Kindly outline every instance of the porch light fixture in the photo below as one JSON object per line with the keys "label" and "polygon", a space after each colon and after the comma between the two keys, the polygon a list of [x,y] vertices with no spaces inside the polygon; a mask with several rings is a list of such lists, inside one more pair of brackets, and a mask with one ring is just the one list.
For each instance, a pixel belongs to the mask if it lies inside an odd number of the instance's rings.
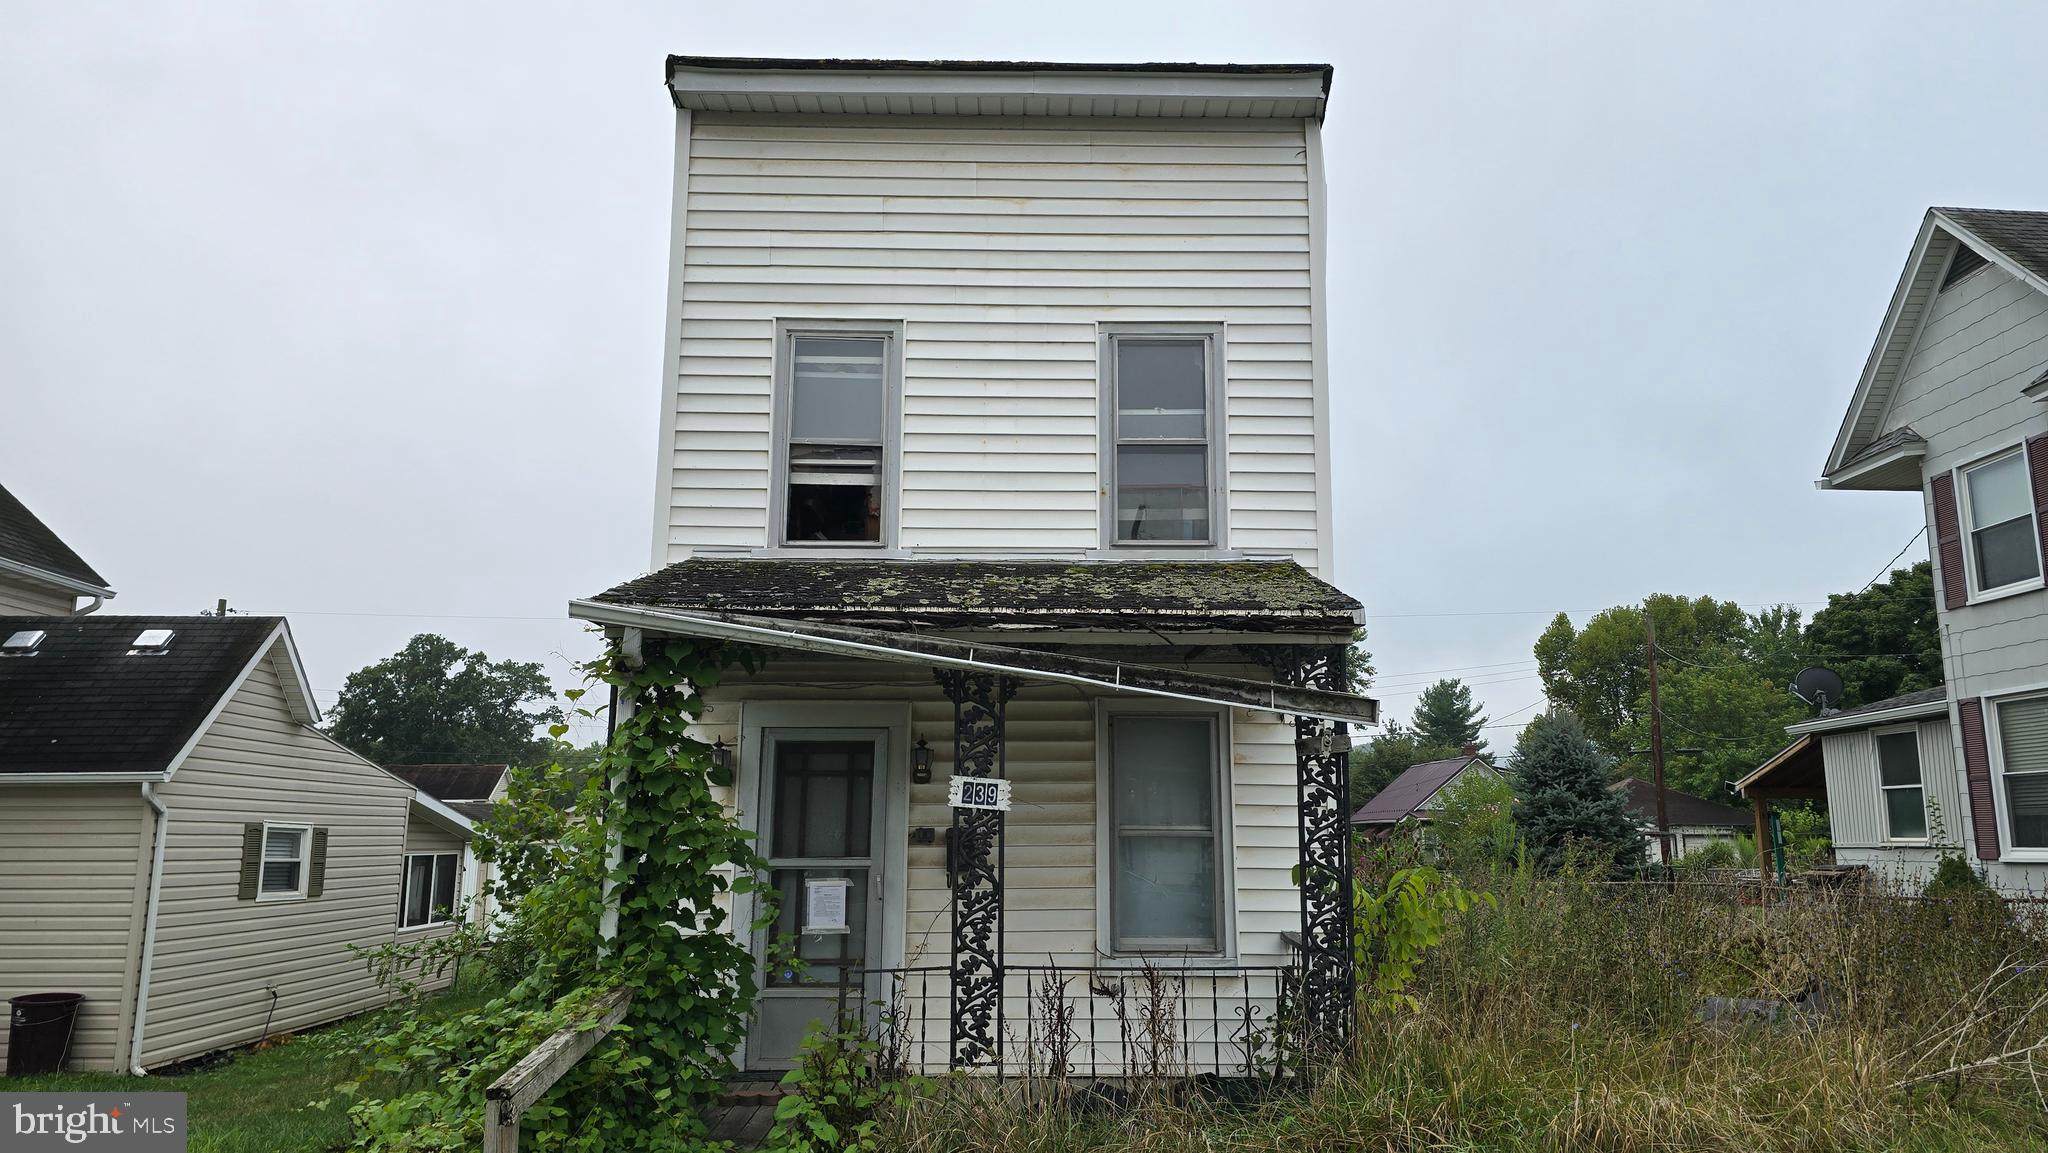
{"label": "porch light fixture", "polygon": [[912,779],[915,784],[929,784],[932,779],[933,754],[926,739],[920,736],[911,752]]}
{"label": "porch light fixture", "polygon": [[732,763],[732,751],[720,737],[715,741],[710,753],[710,758],[712,766],[721,772],[730,771]]}

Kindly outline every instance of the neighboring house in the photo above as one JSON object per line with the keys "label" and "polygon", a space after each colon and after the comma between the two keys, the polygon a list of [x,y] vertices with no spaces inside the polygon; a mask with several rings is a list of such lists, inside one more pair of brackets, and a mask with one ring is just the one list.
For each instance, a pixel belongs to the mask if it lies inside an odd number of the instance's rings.
{"label": "neighboring house", "polygon": [[1947,688],[1920,691],[1825,715],[1790,727],[1795,740],[1735,786],[1760,807],[1771,799],[1826,799],[1835,865],[1868,867],[1875,874],[1913,886],[1929,880],[1941,856],[1964,852],[1970,819],[1965,778],[1957,756]]}
{"label": "neighboring house", "polygon": [[[1672,862],[1714,843],[1732,843],[1752,826],[1751,812],[1665,787],[1665,827],[1671,842]],[[1664,863],[1663,840],[1658,831],[1657,793],[1654,783],[1634,778],[1626,778],[1612,783],[1610,790],[1623,796],[1630,813],[1644,833],[1647,861],[1656,864]]]}
{"label": "neighboring house", "polygon": [[[103,601],[116,595],[101,576],[4,487],[0,487],[0,614],[61,615],[98,610]],[[90,602],[80,609],[79,598],[90,598]]]}
{"label": "neighboring house", "polygon": [[72,1067],[142,1071],[361,1012],[388,1000],[349,945],[372,946],[447,933],[468,821],[314,729],[318,712],[285,620],[268,617],[93,616],[0,617],[0,998],[45,990],[86,994],[70,1057]]}
{"label": "neighboring house", "polygon": [[[494,804],[506,796],[509,780],[509,764],[414,764],[383,767],[478,826],[489,818]],[[478,859],[473,843],[465,843],[461,863],[461,900],[471,922],[481,926],[490,924],[495,916],[490,895],[491,865]]]}
{"label": "neighboring house", "polygon": [[1427,823],[1454,782],[1473,776],[1499,779],[1500,773],[1468,746],[1468,751],[1457,757],[1414,765],[1405,770],[1350,817],[1351,825],[1368,831],[1383,832],[1405,820]]}
{"label": "neighboring house", "polygon": [[[788,1068],[805,1030],[847,1004],[905,996],[913,1065],[1021,1069],[1034,995],[1061,965],[1080,1020],[1104,1022],[1079,1067],[1112,1068],[1124,1058],[1090,975],[1113,984],[1165,964],[1200,1009],[1176,1022],[1181,1060],[1224,1073],[1241,1066],[1245,1013],[1270,1021],[1285,973],[1297,970],[1308,1027],[1341,1033],[1352,1014],[1345,725],[1377,717],[1345,675],[1360,604],[1326,582],[1332,559],[1322,119],[1331,71],[1325,66],[1086,65],[670,59],[677,145],[651,574],[571,605],[572,616],[605,625],[626,656],[665,637],[736,638],[775,654],[757,673],[727,672],[697,728],[734,755],[736,806],[772,865],[782,920],[753,941],[766,989],[738,1060],[752,1070]],[[1010,811],[948,808],[951,776],[1007,778]],[[806,967],[767,966],[770,937],[792,939]]]}
{"label": "neighboring house", "polygon": [[[1792,733],[1819,741],[1836,844],[1923,873],[1940,854],[1932,801],[1953,798],[1939,813],[1942,829],[2002,888],[2038,890],[2048,885],[2048,593],[2043,593],[2043,545],[2048,536],[2048,280],[2048,213],[1938,208],[1926,213],[1818,486],[1920,493],[1934,566],[1946,690],[1939,702],[1914,696],[1790,727]],[[1788,749],[1774,772],[1751,775],[1751,796],[1763,802],[1790,773],[1813,777],[1801,754]],[[1924,811],[1914,811],[1910,798],[1917,788]]]}

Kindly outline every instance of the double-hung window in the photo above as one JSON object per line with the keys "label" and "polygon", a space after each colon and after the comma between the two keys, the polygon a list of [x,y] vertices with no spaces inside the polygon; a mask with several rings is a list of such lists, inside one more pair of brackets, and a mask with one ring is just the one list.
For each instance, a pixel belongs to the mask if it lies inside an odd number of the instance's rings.
{"label": "double-hung window", "polygon": [[1915,728],[1876,733],[1875,738],[1880,788],[1883,804],[1887,840],[1924,840],[1927,835],[1927,818],[1918,744],[1918,732]]}
{"label": "double-hung window", "polygon": [[2006,810],[2008,836],[2013,849],[2048,850],[2048,695],[2000,702],[1995,705],[2000,759],[2001,786]]}
{"label": "double-hung window", "polygon": [[401,928],[411,928],[443,924],[452,920],[455,905],[459,855],[451,852],[438,853],[410,853],[406,855],[401,910]]}
{"label": "double-hung window", "polygon": [[2038,580],[2041,576],[2039,544],[2034,516],[2034,502],[2025,451],[2017,449],[1962,470],[1963,516],[1973,589],[1979,594]]}
{"label": "double-hung window", "polygon": [[1218,474],[1220,470],[1220,330],[1141,330],[1107,330],[1104,340],[1106,414],[1104,457],[1107,539],[1117,546],[1208,545],[1221,542]]}
{"label": "double-hung window", "polygon": [[832,327],[814,329],[789,327],[781,330],[778,357],[776,527],[779,543],[791,547],[884,545],[893,526],[894,428],[898,418],[897,358],[898,334],[892,329]]}
{"label": "double-hung window", "polygon": [[1224,807],[1218,715],[1211,713],[1115,713],[1107,716],[1106,815],[1107,943],[1112,953],[1173,952],[1211,955],[1224,950]]}
{"label": "double-hung window", "polygon": [[263,831],[263,843],[259,873],[259,898],[303,897],[306,893],[308,850],[311,829],[300,826],[266,826]]}

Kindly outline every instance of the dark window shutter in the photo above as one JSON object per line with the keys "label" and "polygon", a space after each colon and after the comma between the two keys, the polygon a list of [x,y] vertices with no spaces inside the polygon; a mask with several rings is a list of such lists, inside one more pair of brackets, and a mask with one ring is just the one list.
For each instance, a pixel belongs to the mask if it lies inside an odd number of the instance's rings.
{"label": "dark window shutter", "polygon": [[263,826],[259,823],[245,824],[241,856],[238,900],[254,900],[258,896],[264,835]]}
{"label": "dark window shutter", "polygon": [[1964,759],[1972,824],[1977,844],[1977,854],[1980,860],[1997,861],[2001,856],[1983,713],[1983,702],[1979,697],[1960,701],[1958,707],[1963,743]]}
{"label": "dark window shutter", "polygon": [[2040,543],[2044,571],[2048,571],[2048,433],[2028,439],[2025,447],[2036,519],[2037,535]]}
{"label": "dark window shutter", "polygon": [[1962,607],[1967,603],[1968,594],[1963,559],[1960,523],[1952,472],[1942,472],[1933,478],[1930,485],[1934,509],[1935,542],[1945,607],[1952,610]]}
{"label": "dark window shutter", "polygon": [[317,827],[312,830],[307,892],[309,897],[320,897],[323,893],[329,829],[325,827]]}

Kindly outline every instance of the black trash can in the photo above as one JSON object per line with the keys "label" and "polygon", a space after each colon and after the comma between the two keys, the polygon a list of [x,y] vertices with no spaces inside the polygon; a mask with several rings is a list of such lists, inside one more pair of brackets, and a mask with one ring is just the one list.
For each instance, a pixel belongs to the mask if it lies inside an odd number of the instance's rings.
{"label": "black trash can", "polygon": [[14,1077],[60,1072],[67,1055],[83,994],[54,992],[22,995],[10,999],[10,1020],[6,1075]]}

